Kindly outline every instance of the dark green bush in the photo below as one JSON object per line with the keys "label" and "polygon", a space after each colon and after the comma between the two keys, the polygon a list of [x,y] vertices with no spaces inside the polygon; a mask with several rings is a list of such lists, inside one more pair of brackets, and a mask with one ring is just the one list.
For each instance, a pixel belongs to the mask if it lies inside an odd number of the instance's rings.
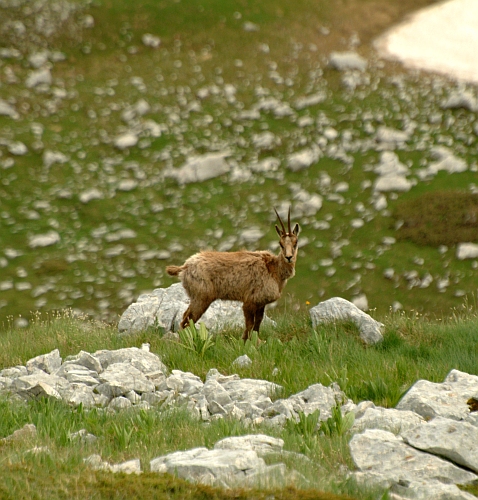
{"label": "dark green bush", "polygon": [[437,246],[442,245],[450,246],[462,242],[471,242],[478,241],[478,195],[462,191],[452,190],[448,191],[438,191],[426,193],[417,198],[403,201],[396,207],[394,214],[396,221],[402,221],[403,223],[397,233],[399,239],[408,239],[419,245]]}

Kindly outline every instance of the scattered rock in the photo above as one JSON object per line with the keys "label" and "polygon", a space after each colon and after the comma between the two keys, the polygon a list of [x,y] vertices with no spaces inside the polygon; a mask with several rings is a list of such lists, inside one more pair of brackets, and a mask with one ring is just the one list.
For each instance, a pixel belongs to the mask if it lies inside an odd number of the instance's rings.
{"label": "scattered rock", "polygon": [[459,243],[457,246],[456,257],[460,260],[469,259],[473,259],[478,257],[478,244],[470,243]]}
{"label": "scattered rock", "polygon": [[478,472],[478,451],[476,445],[478,441],[478,427],[472,425],[468,423],[440,417],[436,417],[432,421],[425,425],[405,430],[401,435],[406,443],[413,447],[432,454],[444,457],[459,465],[463,466],[475,472]]}
{"label": "scattered rock", "polygon": [[473,484],[478,480],[478,476],[436,456],[420,451],[406,444],[402,438],[390,432],[377,429],[366,429],[362,434],[355,434],[350,442],[350,448],[352,459],[359,472],[353,475],[360,481],[372,485],[377,485],[388,488],[394,484],[406,484],[414,482],[427,482],[436,481],[441,483],[464,484]]}
{"label": "scattered rock", "polygon": [[25,424],[22,428],[18,429],[8,436],[2,439],[0,439],[0,443],[5,442],[27,440],[31,440],[37,438],[37,430],[35,424]]}
{"label": "scattered rock", "polygon": [[43,84],[50,86],[52,83],[52,76],[49,67],[45,67],[40,69],[32,71],[26,79],[25,84],[27,88],[33,88]]}
{"label": "scattered rock", "polygon": [[318,161],[320,157],[320,151],[318,147],[314,147],[312,148],[307,148],[295,153],[289,155],[287,159],[287,167],[294,172],[302,170],[307,168]]}
{"label": "scattered rock", "polygon": [[55,231],[52,230],[47,233],[42,235],[38,235],[30,237],[28,244],[30,248],[38,248],[50,246],[56,244],[61,241],[60,235]]}
{"label": "scattered rock", "polygon": [[442,109],[458,109],[462,108],[473,112],[478,110],[478,105],[477,101],[475,97],[471,92],[462,88],[450,94],[441,104]]}
{"label": "scattered rock", "polygon": [[329,56],[329,64],[331,67],[340,71],[354,70],[365,71],[367,67],[367,60],[362,57],[357,53],[348,51],[349,52],[332,52]]}
{"label": "scattered rock", "polygon": [[135,133],[131,132],[128,132],[121,135],[114,139],[113,143],[116,148],[122,150],[136,146],[138,142],[138,137]]}
{"label": "scattered rock", "polygon": [[79,198],[79,199],[81,203],[86,204],[94,200],[103,199],[104,197],[103,193],[98,189],[96,188],[91,188],[80,193]]}
{"label": "scattered rock", "polygon": [[246,354],[237,358],[232,362],[232,366],[234,366],[238,368],[247,368],[252,365],[252,359]]}
{"label": "scattered rock", "polygon": [[383,340],[382,332],[383,324],[376,321],[367,314],[362,311],[352,303],[342,298],[336,297],[320,303],[309,310],[313,327],[315,327],[320,324],[338,321],[352,321],[360,329],[360,338],[367,344],[374,344]]}
{"label": "scattered rock", "polygon": [[184,165],[174,170],[169,174],[176,179],[179,184],[184,184],[196,182],[202,182],[225,174],[230,171],[230,166],[225,159],[230,154],[227,152],[222,152],[218,153],[213,153],[189,158]]}
{"label": "scattered rock", "polygon": [[413,411],[426,419],[441,417],[457,420],[465,420],[469,412],[467,401],[469,398],[476,394],[478,383],[478,376],[470,375],[460,372],[457,370],[452,370],[448,375],[443,383],[435,383],[424,380],[420,380],[414,384],[397,405],[397,409]]}
{"label": "scattered rock", "polygon": [[147,33],[142,35],[142,43],[146,46],[153,48],[157,48],[159,47],[161,43],[161,39],[157,36]]}
{"label": "scattered rock", "polygon": [[1,99],[0,100],[0,115],[3,116],[8,116],[14,119],[18,119],[20,115],[18,113],[12,105]]}
{"label": "scattered rock", "polygon": [[[372,402],[373,406],[366,409],[362,415],[356,417],[352,431],[355,432],[362,432],[366,429],[379,429],[391,432],[396,435],[401,435],[410,429],[420,430],[418,426],[426,423],[425,419],[413,411],[388,408],[375,407]],[[362,404],[361,402],[358,407]]]}

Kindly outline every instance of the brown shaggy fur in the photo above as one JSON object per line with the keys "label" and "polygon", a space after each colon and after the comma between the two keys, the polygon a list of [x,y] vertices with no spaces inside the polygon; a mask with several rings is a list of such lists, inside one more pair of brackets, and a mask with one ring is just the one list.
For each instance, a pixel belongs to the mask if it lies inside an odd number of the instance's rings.
{"label": "brown shaggy fur", "polygon": [[279,299],[288,279],[294,276],[298,245],[299,224],[295,224],[294,231],[290,230],[290,209],[287,232],[281,220],[282,230],[275,226],[280,238],[281,252],[277,256],[267,251],[250,251],[228,252],[203,251],[192,256],[181,266],[169,266],[165,269],[169,275],[179,277],[190,299],[190,304],[184,314],[180,328],[186,327],[191,319],[195,322],[202,316],[212,302],[217,299],[242,301],[246,327],[243,336],[245,342],[252,330],[258,332],[263,318],[265,306]]}

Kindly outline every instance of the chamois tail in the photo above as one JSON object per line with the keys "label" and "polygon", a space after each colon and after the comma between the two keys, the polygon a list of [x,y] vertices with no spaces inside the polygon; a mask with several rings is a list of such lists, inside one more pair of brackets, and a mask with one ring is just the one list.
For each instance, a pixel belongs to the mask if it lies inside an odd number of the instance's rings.
{"label": "chamois tail", "polygon": [[180,272],[184,269],[184,266],[170,266],[166,267],[166,272],[171,276],[178,276]]}

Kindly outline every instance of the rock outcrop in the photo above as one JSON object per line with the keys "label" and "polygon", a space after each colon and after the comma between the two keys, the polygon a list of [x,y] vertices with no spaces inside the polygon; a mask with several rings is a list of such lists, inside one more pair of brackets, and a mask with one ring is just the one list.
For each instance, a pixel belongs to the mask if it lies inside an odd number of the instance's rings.
{"label": "rock outcrop", "polygon": [[[0,396],[26,399],[46,397],[60,399],[73,406],[82,404],[84,408],[103,407],[113,412],[135,407],[148,411],[153,405],[161,410],[182,406],[199,420],[205,422],[226,417],[240,420],[246,425],[283,426],[288,420],[299,421],[301,414],[308,415],[319,410],[319,423],[332,416],[332,409],[339,404],[342,414],[355,413],[355,422],[351,430],[350,452],[357,470],[348,472],[357,482],[390,490],[394,500],[435,498],[469,500],[475,497],[458,489],[457,484],[478,484],[478,456],[476,450],[478,439],[478,413],[470,402],[478,400],[478,376],[452,370],[441,384],[422,380],[414,384],[394,409],[376,407],[370,400],[354,405],[335,382],[328,387],[317,383],[287,398],[273,400],[282,390],[281,386],[266,380],[242,379],[237,375],[223,375],[214,368],[209,371],[204,382],[192,373],[168,369],[156,354],[149,352],[149,346],[145,343],[142,348],[128,348],[90,353],[82,351],[63,360],[57,349],[29,360],[25,365],[0,370]],[[199,448],[167,454],[153,459],[150,464],[150,471],[176,474],[189,480],[217,486],[229,487],[305,485],[307,480],[298,472],[287,468],[280,458],[292,452],[284,452],[282,440],[260,434],[227,438],[216,443],[213,449]],[[141,473],[140,460],[136,459],[120,464],[109,464],[96,454],[84,460],[93,468],[114,472]],[[36,432],[31,425],[5,438],[9,440],[24,438],[35,439]],[[82,429],[72,434],[71,438],[92,442],[97,438]],[[273,463],[264,457],[276,457]]]}

